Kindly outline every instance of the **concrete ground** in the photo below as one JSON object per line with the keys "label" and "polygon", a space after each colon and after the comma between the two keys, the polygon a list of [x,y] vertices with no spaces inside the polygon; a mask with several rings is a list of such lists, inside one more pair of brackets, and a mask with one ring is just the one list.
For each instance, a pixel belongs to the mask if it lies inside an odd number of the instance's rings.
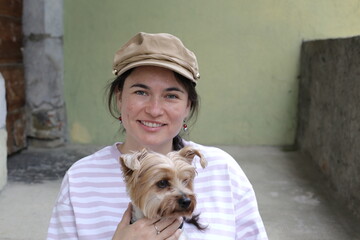
{"label": "concrete ground", "polygon": [[[324,179],[313,163],[296,152],[283,151],[277,148],[263,147],[222,147],[237,160],[253,184],[257,195],[259,207],[270,240],[351,240],[360,239],[360,222],[351,215],[332,195]],[[46,238],[47,225],[51,214],[51,210],[58,192],[61,180],[47,180],[55,178],[45,177],[52,174],[43,174],[43,180],[29,181],[29,176],[21,179],[14,169],[14,165],[10,164],[8,184],[0,194],[0,240],[38,240]],[[21,154],[31,160],[31,156],[40,157],[39,153],[35,154],[31,150]],[[19,160],[11,158],[12,163],[19,162],[17,169],[25,165]],[[56,156],[67,151],[61,148]],[[26,168],[34,175],[35,168]],[[72,151],[69,155],[75,156]],[[86,150],[81,152],[86,155]],[[23,171],[22,175],[27,175]]]}

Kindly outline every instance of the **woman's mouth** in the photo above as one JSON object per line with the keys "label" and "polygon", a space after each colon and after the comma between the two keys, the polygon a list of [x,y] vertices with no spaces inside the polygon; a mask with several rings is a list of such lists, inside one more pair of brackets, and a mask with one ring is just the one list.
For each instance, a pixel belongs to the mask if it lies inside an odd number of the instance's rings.
{"label": "woman's mouth", "polygon": [[143,121],[139,121],[141,124],[147,127],[154,128],[161,127],[167,124],[158,123]]}

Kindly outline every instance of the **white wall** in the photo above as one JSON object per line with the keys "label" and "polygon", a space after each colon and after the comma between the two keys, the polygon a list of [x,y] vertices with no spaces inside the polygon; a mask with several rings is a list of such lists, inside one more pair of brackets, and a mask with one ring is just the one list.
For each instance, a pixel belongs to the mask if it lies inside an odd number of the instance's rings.
{"label": "white wall", "polygon": [[3,77],[1,73],[0,74],[0,191],[5,186],[7,179],[7,142],[6,121],[6,114],[7,112],[6,107],[5,82]]}

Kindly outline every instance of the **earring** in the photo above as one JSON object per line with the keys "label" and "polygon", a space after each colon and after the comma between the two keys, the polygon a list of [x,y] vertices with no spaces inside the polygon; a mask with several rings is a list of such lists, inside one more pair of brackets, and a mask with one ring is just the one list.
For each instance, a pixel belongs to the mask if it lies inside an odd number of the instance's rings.
{"label": "earring", "polygon": [[120,123],[121,125],[122,123],[122,117],[120,116],[119,115],[118,119]]}
{"label": "earring", "polygon": [[188,127],[186,123],[185,122],[184,120],[183,127],[183,129],[185,133],[188,129]]}

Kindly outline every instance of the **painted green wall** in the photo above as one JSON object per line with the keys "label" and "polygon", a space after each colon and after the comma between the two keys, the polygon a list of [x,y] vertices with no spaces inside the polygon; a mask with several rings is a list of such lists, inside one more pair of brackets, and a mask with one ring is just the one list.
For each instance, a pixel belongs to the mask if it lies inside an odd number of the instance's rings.
{"label": "painted green wall", "polygon": [[149,32],[169,32],[181,38],[187,47],[193,50],[198,58],[201,76],[197,89],[202,99],[200,115],[197,122],[190,134],[189,139],[205,144],[272,145],[293,145],[296,128],[299,62],[301,42],[305,40],[346,37],[360,34],[360,0],[303,0],[299,1],[279,0],[153,0],[146,1],[98,0],[64,0],[64,12],[65,90],[70,141],[82,143],[108,144],[120,139],[118,124],[107,112],[104,91],[106,84],[112,79],[111,68],[114,52],[131,37],[140,31]]}

